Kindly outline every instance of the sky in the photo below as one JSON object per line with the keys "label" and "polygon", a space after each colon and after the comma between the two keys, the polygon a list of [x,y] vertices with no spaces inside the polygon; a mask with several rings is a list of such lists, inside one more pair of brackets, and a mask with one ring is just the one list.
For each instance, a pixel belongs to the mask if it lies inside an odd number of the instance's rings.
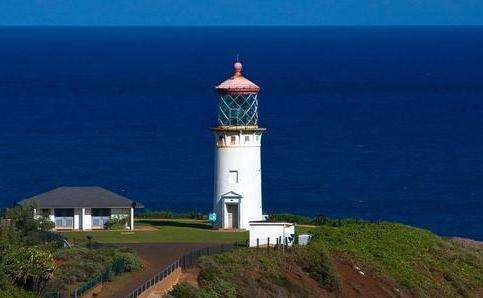
{"label": "sky", "polygon": [[25,25],[30,26],[127,26],[131,25],[146,26],[216,26],[239,25],[285,25],[410,25],[483,25],[483,0],[317,0],[168,0],[0,0],[0,25],[7,26]]}

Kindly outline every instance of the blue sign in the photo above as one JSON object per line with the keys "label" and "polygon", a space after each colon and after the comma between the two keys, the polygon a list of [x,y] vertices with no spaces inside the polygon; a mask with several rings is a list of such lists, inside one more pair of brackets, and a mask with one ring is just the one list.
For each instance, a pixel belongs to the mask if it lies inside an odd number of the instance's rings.
{"label": "blue sign", "polygon": [[217,217],[216,218],[216,213],[210,213],[209,216],[209,221],[214,222],[215,222]]}

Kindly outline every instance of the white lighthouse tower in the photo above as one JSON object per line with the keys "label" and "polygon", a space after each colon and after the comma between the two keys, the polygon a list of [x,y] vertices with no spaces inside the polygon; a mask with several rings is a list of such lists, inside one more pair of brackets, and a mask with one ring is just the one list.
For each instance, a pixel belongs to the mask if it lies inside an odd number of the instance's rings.
{"label": "white lighthouse tower", "polygon": [[261,157],[261,138],[265,128],[258,127],[258,101],[257,96],[260,89],[257,85],[242,76],[242,64],[237,61],[234,65],[234,75],[217,86],[216,90],[219,96],[218,109],[218,126],[212,129],[214,133],[216,142],[215,155],[214,198],[214,210],[216,214],[215,227],[225,229],[247,229],[249,221],[262,220]]}

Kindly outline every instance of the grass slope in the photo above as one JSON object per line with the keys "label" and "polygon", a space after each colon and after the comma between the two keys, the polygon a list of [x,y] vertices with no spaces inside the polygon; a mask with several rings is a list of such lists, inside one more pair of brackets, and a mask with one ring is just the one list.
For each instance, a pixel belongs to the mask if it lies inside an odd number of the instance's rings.
{"label": "grass slope", "polygon": [[382,274],[388,275],[418,296],[441,296],[450,297],[470,295],[483,287],[483,250],[475,248],[465,248],[453,241],[444,239],[428,231],[394,223],[348,223],[338,227],[322,226],[316,229],[315,245],[324,247],[333,252],[344,252],[358,261],[367,264]]}
{"label": "grass slope", "polygon": [[334,290],[338,288],[337,277],[331,267],[329,259],[324,251],[312,249],[288,250],[284,252],[272,250],[239,249],[234,251],[208,257],[202,257],[200,260],[199,289],[183,282],[176,286],[169,295],[176,297],[226,297],[230,298],[241,297],[315,297],[326,296],[329,290]]}
{"label": "grass slope", "polygon": [[[367,285],[360,294],[374,295],[375,291],[384,287],[388,290],[403,296],[428,297],[477,297],[483,293],[483,249],[476,247],[464,247],[451,239],[445,239],[425,230],[394,223],[374,223],[343,220],[313,228],[314,238],[308,247],[296,247],[285,252],[249,249],[243,249],[202,259],[198,278],[199,288],[182,283],[174,289],[171,295],[175,297],[247,297],[260,296],[326,297],[342,295],[360,283]],[[354,268],[363,268],[367,276],[361,277]]]}

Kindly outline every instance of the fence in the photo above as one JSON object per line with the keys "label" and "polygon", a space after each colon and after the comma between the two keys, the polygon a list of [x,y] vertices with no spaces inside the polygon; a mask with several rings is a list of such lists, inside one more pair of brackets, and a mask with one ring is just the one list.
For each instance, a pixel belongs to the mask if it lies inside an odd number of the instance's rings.
{"label": "fence", "polygon": [[92,278],[85,282],[79,287],[69,293],[55,292],[49,292],[43,293],[42,298],[54,298],[69,297],[76,298],[80,297],[91,289],[100,284],[111,279],[112,276],[119,274],[125,271],[126,264],[124,260],[116,260],[110,267],[100,274]]}
{"label": "fence", "polygon": [[196,249],[193,250],[189,253],[184,255],[166,267],[150,279],[146,281],[127,296],[129,298],[133,298],[137,297],[150,288],[170,275],[174,271],[178,268],[184,269],[192,267],[197,264],[199,259],[201,256],[212,255],[220,253],[231,250],[238,247],[244,247],[248,246],[244,243],[235,242],[237,243],[224,244],[208,247]]}
{"label": "fence", "polygon": [[105,271],[97,276],[83,283],[80,287],[76,289],[71,292],[70,296],[74,298],[78,298],[91,289],[97,285],[103,282],[107,281],[112,278],[113,275],[117,275],[125,271],[126,264],[124,260],[117,260]]}

